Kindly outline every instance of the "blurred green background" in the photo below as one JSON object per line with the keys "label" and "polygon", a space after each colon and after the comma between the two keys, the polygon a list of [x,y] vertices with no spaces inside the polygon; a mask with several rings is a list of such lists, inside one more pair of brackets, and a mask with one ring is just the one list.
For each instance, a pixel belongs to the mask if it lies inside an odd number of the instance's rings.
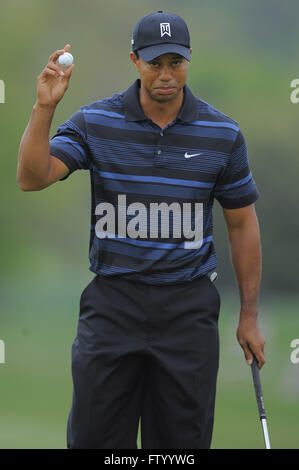
{"label": "blurred green background", "polygon": [[[57,108],[51,128],[50,138],[58,126],[83,105],[126,89],[137,76],[129,60],[131,32],[140,16],[162,9],[182,15],[189,26],[193,51],[188,83],[195,94],[238,121],[247,141],[251,169],[260,193],[256,208],[261,228],[263,255],[263,277],[259,300],[261,328],[266,338],[266,364],[261,372],[272,448],[299,448],[299,366],[290,362],[291,340],[299,337],[298,188],[299,161],[298,154],[298,128],[299,106],[290,102],[291,80],[299,77],[298,62],[299,31],[297,24],[299,5],[297,1],[255,0],[129,1],[125,0],[95,1],[62,0],[58,1],[16,0],[10,2],[2,0],[0,4],[0,41],[1,47],[0,78],[5,84],[5,104],[0,104],[1,200],[1,294],[0,337],[5,343],[6,364],[0,364],[0,448],[66,448],[66,422],[71,402],[72,387],[71,370],[71,344],[76,334],[81,292],[94,275],[89,270],[90,181],[88,172],[78,171],[65,181],[57,183],[39,192],[21,192],[16,181],[18,148],[35,100],[37,77],[47,62],[50,54],[70,42],[75,64],[69,89]],[[264,448],[250,370],[236,339],[239,306],[238,291],[229,253],[227,233],[221,207],[214,201],[214,237],[219,262],[217,287],[223,297],[219,324],[221,353],[212,448]]]}

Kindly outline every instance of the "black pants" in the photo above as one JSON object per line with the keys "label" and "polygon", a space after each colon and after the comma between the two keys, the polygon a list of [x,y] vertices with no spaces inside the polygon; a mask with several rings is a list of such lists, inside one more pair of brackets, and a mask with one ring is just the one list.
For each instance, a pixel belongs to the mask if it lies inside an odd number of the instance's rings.
{"label": "black pants", "polygon": [[83,291],[80,300],[80,311],[77,334],[72,346],[73,401],[67,424],[67,448],[120,449],[136,449],[138,426],[141,417],[141,448],[146,449],[201,449],[210,447],[213,427],[217,372],[219,359],[218,318],[221,300],[218,290],[208,276],[183,284],[157,286],[134,282],[119,278],[113,278],[96,275]]}

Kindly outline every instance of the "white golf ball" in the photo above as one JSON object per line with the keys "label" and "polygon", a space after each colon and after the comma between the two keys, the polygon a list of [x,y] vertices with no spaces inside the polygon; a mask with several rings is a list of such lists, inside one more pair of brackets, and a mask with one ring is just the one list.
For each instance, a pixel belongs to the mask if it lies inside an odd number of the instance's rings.
{"label": "white golf ball", "polygon": [[68,66],[72,65],[74,60],[72,54],[66,52],[59,56],[58,60],[59,64],[64,66]]}

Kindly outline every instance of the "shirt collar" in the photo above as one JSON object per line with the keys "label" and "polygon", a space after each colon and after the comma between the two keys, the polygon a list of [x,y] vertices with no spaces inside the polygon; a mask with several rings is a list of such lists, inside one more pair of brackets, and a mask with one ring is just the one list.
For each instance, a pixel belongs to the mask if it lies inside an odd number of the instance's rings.
{"label": "shirt collar", "polygon": [[[123,93],[123,103],[126,121],[135,121],[146,120],[148,119],[143,110],[140,104],[139,97],[140,79],[136,79],[134,83]],[[183,89],[184,95],[183,103],[178,115],[176,118],[186,122],[196,120],[198,117],[198,108],[197,99],[190,89],[186,84]]]}

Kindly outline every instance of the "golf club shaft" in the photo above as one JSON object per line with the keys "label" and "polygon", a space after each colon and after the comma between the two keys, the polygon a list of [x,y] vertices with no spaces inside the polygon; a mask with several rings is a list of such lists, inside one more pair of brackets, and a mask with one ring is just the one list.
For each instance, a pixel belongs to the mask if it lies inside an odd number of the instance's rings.
{"label": "golf club shaft", "polygon": [[266,413],[265,409],[261,383],[259,370],[258,367],[258,363],[256,358],[253,354],[253,361],[251,367],[254,385],[256,397],[258,408],[259,415],[262,425],[263,432],[266,449],[271,449],[270,444],[267,426],[266,419]]}
{"label": "golf club shaft", "polygon": [[263,430],[264,438],[266,449],[271,449],[270,444],[269,436],[267,426],[266,419],[265,418],[261,419],[261,421]]}

